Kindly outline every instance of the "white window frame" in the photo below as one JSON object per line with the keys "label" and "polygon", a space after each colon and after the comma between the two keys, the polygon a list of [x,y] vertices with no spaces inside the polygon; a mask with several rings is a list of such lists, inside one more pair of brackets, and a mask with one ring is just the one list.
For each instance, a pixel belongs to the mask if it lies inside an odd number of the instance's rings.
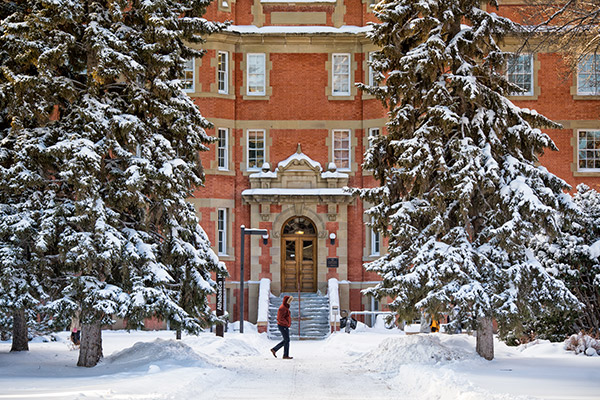
{"label": "white window frame", "polygon": [[[186,60],[186,63],[184,67],[184,76],[182,80],[184,85],[184,91],[190,93],[196,92],[195,91],[196,72],[195,63],[195,59],[190,59],[192,60]],[[187,73],[191,71],[191,86],[192,87],[185,87],[189,85],[190,79],[190,78],[187,77]],[[191,68],[189,68],[189,64],[187,64],[191,62]]]}
{"label": "white window frame", "polygon": [[222,170],[226,171],[229,170],[229,150],[228,146],[229,138],[229,129],[225,128],[218,128],[217,132],[217,160],[218,170]]}
{"label": "white window frame", "polygon": [[378,137],[381,133],[381,129],[378,127],[373,127],[368,129],[368,148],[370,148],[372,146],[374,138]]}
{"label": "white window frame", "polygon": [[223,94],[229,94],[229,53],[225,51],[218,51],[217,56],[217,83],[218,93]]}
{"label": "white window frame", "polygon": [[[376,86],[374,75],[375,71],[374,71],[372,66],[369,62],[368,66],[368,80],[369,78],[368,85],[371,86]],[[374,58],[374,52],[369,52],[368,55],[368,59],[370,63]]]}
{"label": "white window frame", "polygon": [[[600,95],[600,54],[591,54],[586,56],[578,63],[577,70],[577,95]],[[595,87],[591,90],[584,90],[581,86],[581,82],[586,80],[584,76],[588,76],[587,80],[588,79],[595,79]],[[590,71],[582,71],[582,67],[591,59]]]}
{"label": "white window frame", "polygon": [[[246,166],[248,171],[256,171],[261,169],[263,163],[266,162],[266,131],[263,129],[248,129],[246,132],[246,156],[247,160]],[[257,161],[256,166],[250,167],[251,158],[250,157],[250,139],[251,133],[262,133],[262,151],[263,153],[262,162],[259,162],[260,159],[258,157],[251,159]],[[259,150],[258,146],[255,151]]]}
{"label": "white window frame", "polygon": [[[580,167],[580,162],[582,161],[580,157],[582,152],[591,153],[592,156],[591,159],[586,156],[586,160],[592,160],[596,165],[596,161],[600,161],[600,130],[592,129],[582,129],[577,131],[577,171],[582,172],[599,172],[600,168],[595,168],[597,167],[590,168],[586,166],[585,168]],[[596,132],[598,136],[593,142],[595,146],[591,148],[585,147],[580,149],[581,139],[580,135],[584,132]]]}
{"label": "white window frame", "polygon": [[[381,253],[381,237],[380,232],[375,229],[371,226],[370,228],[369,226],[370,232],[370,256],[379,256]],[[371,223],[375,222],[373,217],[371,217],[371,218]]]}
{"label": "white window frame", "polygon": [[[516,54],[508,58],[507,63],[507,67],[506,76],[509,81],[518,86],[521,87],[517,82],[511,81],[511,76],[516,78],[518,76],[529,76],[530,85],[530,89],[525,92],[511,92],[510,95],[513,96],[534,96],[534,61],[533,54],[529,53],[525,53],[523,54]],[[517,60],[517,65],[520,63],[525,64],[521,62],[524,57],[527,57],[529,60],[529,70],[526,72],[524,67],[522,72],[517,70],[511,73],[509,63],[513,60]]]}
{"label": "white window frame", "polygon": [[228,212],[227,208],[217,208],[217,250],[219,255],[227,255],[227,235],[228,237],[227,216]]}
{"label": "white window frame", "polygon": [[[350,53],[332,53],[332,96],[351,96],[351,76],[352,58]],[[347,73],[341,72],[336,72],[336,68],[338,64],[337,60],[342,57],[346,57],[347,61]],[[340,77],[339,78],[341,82],[345,81],[347,85],[347,90],[343,91],[339,90],[336,90],[336,77]]]}
{"label": "white window frame", "polygon": [[[247,53],[246,58],[246,92],[248,96],[264,96],[266,93],[266,53]],[[256,74],[250,74],[250,59],[255,57],[263,59],[261,63],[262,71]],[[251,92],[251,81],[250,79],[252,75],[258,76],[262,76],[262,90]]]}
{"label": "white window frame", "polygon": [[[343,171],[350,171],[352,163],[352,131],[348,129],[337,129],[332,131],[332,160],[335,164],[338,170]],[[336,132],[343,132],[347,134],[347,139],[343,141],[348,144],[348,148],[342,147],[336,147]],[[343,167],[341,162],[338,162],[338,160],[344,161],[345,158],[336,157],[336,151],[343,151],[348,153],[347,159],[348,161],[348,167]]]}

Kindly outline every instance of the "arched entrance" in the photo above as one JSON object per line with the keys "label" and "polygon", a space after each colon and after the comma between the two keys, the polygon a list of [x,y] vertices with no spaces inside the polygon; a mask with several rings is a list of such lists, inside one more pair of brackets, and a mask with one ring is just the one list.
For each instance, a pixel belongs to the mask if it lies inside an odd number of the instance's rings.
{"label": "arched entrance", "polygon": [[281,238],[282,258],[281,266],[282,286],[282,292],[293,292],[297,291],[306,292],[316,292],[317,288],[317,231],[315,225],[312,221],[304,217],[296,216],[289,219],[283,224]]}

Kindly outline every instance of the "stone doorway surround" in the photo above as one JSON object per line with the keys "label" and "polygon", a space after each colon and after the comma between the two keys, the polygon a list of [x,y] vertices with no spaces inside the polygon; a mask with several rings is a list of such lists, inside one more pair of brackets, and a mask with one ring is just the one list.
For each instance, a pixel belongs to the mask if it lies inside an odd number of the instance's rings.
{"label": "stone doorway surround", "polygon": [[[276,295],[281,294],[281,263],[284,250],[281,246],[281,234],[284,224],[292,217],[304,217],[313,222],[317,231],[316,246],[318,250],[316,257],[316,287],[324,294],[327,290],[327,278],[334,277],[340,280],[347,280],[348,274],[347,228],[348,222],[348,206],[355,200],[355,196],[344,190],[348,183],[348,174],[337,171],[334,164],[330,163],[328,170],[324,171],[321,165],[302,152],[298,143],[297,152],[279,163],[273,172],[268,162],[263,165],[262,171],[250,175],[250,188],[242,191],[243,202],[250,205],[250,226],[268,230],[271,239],[268,246],[262,246],[257,238],[251,238],[250,249],[250,281],[258,282],[262,277],[271,279],[271,292]],[[249,318],[255,321],[257,312],[258,285],[249,285]],[[339,268],[327,268],[327,257],[337,257],[339,261]],[[337,237],[334,245],[330,244],[329,236],[333,232]],[[340,293],[341,297],[346,297],[346,293]]]}

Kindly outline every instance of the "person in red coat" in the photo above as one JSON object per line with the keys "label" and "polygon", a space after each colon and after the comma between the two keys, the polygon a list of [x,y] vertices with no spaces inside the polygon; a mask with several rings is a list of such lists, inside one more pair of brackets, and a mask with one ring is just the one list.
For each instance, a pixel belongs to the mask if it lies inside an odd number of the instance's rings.
{"label": "person in red coat", "polygon": [[289,329],[291,325],[290,305],[293,299],[293,296],[288,296],[284,296],[282,304],[279,308],[277,314],[277,320],[278,328],[283,338],[281,342],[271,349],[273,356],[277,358],[276,352],[282,347],[284,347],[284,352],[283,359],[293,359],[289,355],[289,344],[290,340],[289,335]]}

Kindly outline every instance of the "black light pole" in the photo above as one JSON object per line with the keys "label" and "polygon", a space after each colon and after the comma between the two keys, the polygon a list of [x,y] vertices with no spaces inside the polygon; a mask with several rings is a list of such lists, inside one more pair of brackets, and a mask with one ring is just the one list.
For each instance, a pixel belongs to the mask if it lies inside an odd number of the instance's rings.
{"label": "black light pole", "polygon": [[244,225],[241,225],[241,250],[240,273],[240,333],[244,332],[244,269],[245,247],[245,235],[263,235],[263,242],[266,246],[268,238],[268,231],[265,229],[246,229]]}

